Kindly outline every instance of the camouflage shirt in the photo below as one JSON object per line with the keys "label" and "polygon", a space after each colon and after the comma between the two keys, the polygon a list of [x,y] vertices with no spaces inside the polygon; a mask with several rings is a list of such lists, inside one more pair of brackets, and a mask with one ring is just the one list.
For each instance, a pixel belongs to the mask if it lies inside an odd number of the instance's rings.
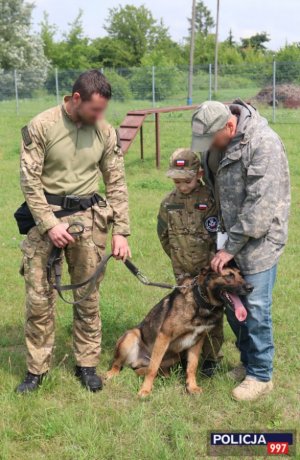
{"label": "camouflage shirt", "polygon": [[165,197],[161,204],[158,219],[157,231],[163,248],[167,254],[171,259],[174,272],[176,278],[182,276],[195,276],[205,266],[209,263],[215,252],[215,238],[217,227],[217,213],[213,197],[208,187],[199,184],[198,188],[188,195],[180,193],[176,188]]}
{"label": "camouflage shirt", "polygon": [[[280,138],[270,127],[265,119],[251,106],[240,100],[236,100],[230,107],[232,113],[238,115],[237,135],[224,154],[220,163],[214,179],[217,184],[220,196],[220,213],[224,227],[229,237],[224,250],[235,256],[235,260],[244,274],[253,274],[269,269],[277,262],[287,240],[289,211],[290,205],[290,181],[288,163],[284,147]],[[203,164],[206,179],[213,191],[213,177],[208,165],[209,153],[203,155]]]}
{"label": "camouflage shirt", "polygon": [[40,232],[42,234],[60,222],[53,214],[51,205],[47,203],[44,192],[57,195],[66,195],[89,196],[98,191],[99,181],[101,174],[105,185],[107,199],[113,210],[113,234],[129,235],[128,198],[125,176],[123,156],[120,148],[117,144],[117,138],[115,130],[104,120],[92,126],[75,124],[69,116],[64,104],[45,111],[34,118],[28,125],[28,130],[23,137],[21,152],[21,187],[28,205]]}

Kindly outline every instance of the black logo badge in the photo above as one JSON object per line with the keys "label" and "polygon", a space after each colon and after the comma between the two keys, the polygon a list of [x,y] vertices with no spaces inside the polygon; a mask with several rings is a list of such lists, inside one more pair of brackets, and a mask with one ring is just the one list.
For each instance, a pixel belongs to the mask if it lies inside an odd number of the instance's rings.
{"label": "black logo badge", "polygon": [[204,222],[204,225],[207,231],[209,232],[213,232],[213,233],[217,232],[218,226],[218,218],[215,216],[211,216],[207,218],[206,218]]}

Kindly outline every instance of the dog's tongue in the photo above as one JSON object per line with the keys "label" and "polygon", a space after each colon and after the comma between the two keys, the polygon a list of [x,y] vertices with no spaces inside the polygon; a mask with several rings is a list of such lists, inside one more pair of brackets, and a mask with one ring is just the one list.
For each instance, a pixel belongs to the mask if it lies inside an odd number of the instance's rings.
{"label": "dog's tongue", "polygon": [[234,310],[236,318],[241,322],[246,320],[247,316],[247,311],[240,299],[237,295],[230,293],[227,292],[227,293],[231,300],[234,306]]}

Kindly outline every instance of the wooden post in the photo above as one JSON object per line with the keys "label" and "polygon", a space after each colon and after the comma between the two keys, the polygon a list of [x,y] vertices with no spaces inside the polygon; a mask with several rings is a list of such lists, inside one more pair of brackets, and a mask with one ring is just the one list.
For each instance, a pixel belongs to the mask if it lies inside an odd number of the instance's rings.
{"label": "wooden post", "polygon": [[194,62],[195,37],[195,32],[196,10],[196,0],[193,0],[192,5],[192,14],[191,29],[190,50],[189,72],[188,85],[188,90],[187,105],[192,105],[193,84]]}
{"label": "wooden post", "polygon": [[216,22],[216,26],[215,49],[215,56],[214,73],[215,71],[214,80],[214,89],[215,97],[218,90],[218,53],[219,25],[220,5],[220,0],[217,0],[217,13]]}
{"label": "wooden post", "polygon": [[156,166],[159,170],[160,166],[160,115],[157,111],[155,114],[155,123],[156,141]]}
{"label": "wooden post", "polygon": [[141,125],[140,130],[140,150],[141,160],[144,160],[144,150],[143,133],[143,125]]}

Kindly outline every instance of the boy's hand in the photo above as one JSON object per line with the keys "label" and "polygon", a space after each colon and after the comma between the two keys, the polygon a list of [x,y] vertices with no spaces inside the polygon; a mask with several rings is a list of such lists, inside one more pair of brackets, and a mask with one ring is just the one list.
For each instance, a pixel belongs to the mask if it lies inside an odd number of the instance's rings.
{"label": "boy's hand", "polygon": [[112,240],[112,252],[115,259],[120,260],[120,259],[124,262],[126,261],[127,257],[131,257],[131,251],[127,241],[126,237],[125,237],[121,235],[113,235]]}
{"label": "boy's hand", "polygon": [[233,255],[232,255],[228,253],[224,250],[221,250],[217,252],[217,253],[214,257],[211,262],[211,267],[215,272],[220,273],[221,273],[224,267],[229,261],[233,259]]}

